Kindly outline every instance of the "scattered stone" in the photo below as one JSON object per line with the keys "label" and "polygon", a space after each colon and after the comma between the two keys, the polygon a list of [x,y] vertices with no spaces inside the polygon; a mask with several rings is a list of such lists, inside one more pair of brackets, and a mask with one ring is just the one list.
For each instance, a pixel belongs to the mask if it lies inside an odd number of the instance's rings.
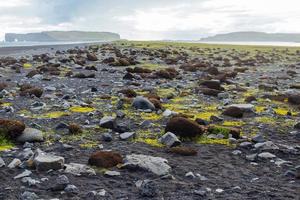
{"label": "scattered stone", "polygon": [[265,142],[265,140],[261,134],[257,134],[259,135],[255,135],[255,136],[251,138],[252,141],[256,143],[261,143]]}
{"label": "scattered stone", "polygon": [[24,177],[24,179],[23,177],[21,181],[23,181],[21,182],[27,184],[29,186],[35,186],[41,183],[40,181],[33,179],[30,177]]}
{"label": "scattered stone", "polygon": [[13,161],[8,165],[8,168],[12,169],[17,167],[21,164],[21,160],[14,158],[16,159],[11,160]]}
{"label": "scattered stone", "polygon": [[34,192],[30,192],[26,191],[25,192],[21,194],[21,200],[37,200],[39,198]]}
{"label": "scattered stone", "polygon": [[127,140],[131,139],[135,137],[135,133],[133,132],[126,132],[121,134],[120,135],[120,139],[123,140]]}
{"label": "scattered stone", "polygon": [[170,132],[168,132],[165,134],[160,138],[159,137],[159,142],[169,147],[173,147],[178,146],[182,143],[181,142],[177,137],[176,135]]}
{"label": "scattered stone", "polygon": [[252,143],[250,142],[242,142],[242,144],[241,142],[239,146],[242,148],[251,148],[252,147]]}
{"label": "scattered stone", "polygon": [[109,133],[104,133],[102,136],[102,140],[106,142],[111,142],[113,139],[112,135]]}
{"label": "scattered stone", "polygon": [[74,185],[68,184],[70,185],[67,185],[64,189],[64,191],[68,194],[79,194],[79,189]]}
{"label": "scattered stone", "polygon": [[121,175],[120,172],[114,171],[106,171],[104,174],[104,175],[109,176],[120,176]]}
{"label": "scattered stone", "polygon": [[104,117],[100,120],[100,125],[102,128],[113,129],[114,129],[115,125],[115,119],[114,117],[106,116]]}
{"label": "scattered stone", "polygon": [[194,193],[197,195],[204,197],[206,196],[207,191],[202,189],[198,189],[200,190],[194,190]]}
{"label": "scattered stone", "polygon": [[255,150],[256,149],[260,149],[264,151],[267,150],[277,150],[280,148],[271,141],[265,141],[267,142],[257,143],[254,145]]}
{"label": "scattered stone", "polygon": [[276,157],[277,156],[268,152],[263,152],[259,154],[258,155],[259,158],[267,159],[271,159]]}
{"label": "scattered stone", "polygon": [[233,155],[239,155],[243,153],[239,150],[235,150],[233,151],[232,152]]}
{"label": "scattered stone", "polygon": [[4,167],[6,165],[3,159],[0,157],[0,168]]}
{"label": "scattered stone", "polygon": [[138,154],[132,154],[126,156],[125,161],[123,166],[124,168],[133,169],[141,169],[152,172],[153,173],[159,176],[161,176],[169,174],[171,170],[171,168],[167,163],[169,162],[165,159],[160,157],[156,157]]}
{"label": "scattered stone", "polygon": [[257,154],[252,154],[250,155],[246,155],[246,159],[249,161],[255,161],[257,157]]}
{"label": "scattered stone", "polygon": [[139,190],[140,195],[144,197],[153,197],[157,196],[158,192],[158,188],[154,181],[148,180],[139,180],[141,181],[137,181],[136,185]]}
{"label": "scattered stone", "polygon": [[185,177],[191,178],[195,178],[196,177],[193,172],[189,172],[185,174]]}
{"label": "scattered stone", "polygon": [[69,181],[68,177],[64,175],[61,175],[57,177],[55,181],[55,186],[54,184],[51,188],[51,190],[56,191],[61,191],[65,189],[70,182]]}

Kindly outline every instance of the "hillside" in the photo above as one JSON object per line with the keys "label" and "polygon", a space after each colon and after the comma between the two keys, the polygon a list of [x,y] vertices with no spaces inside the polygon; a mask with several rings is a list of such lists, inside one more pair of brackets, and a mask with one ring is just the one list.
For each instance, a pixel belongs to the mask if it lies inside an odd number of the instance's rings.
{"label": "hillside", "polygon": [[120,35],[115,33],[105,32],[94,32],[72,31],[46,31],[48,32],[33,33],[21,34],[9,33],[5,34],[5,41],[8,42],[20,41],[35,42],[49,42],[68,41],[111,41],[118,40],[120,39]]}
{"label": "hillside", "polygon": [[244,41],[251,42],[300,42],[300,34],[284,33],[274,33],[254,32],[232,32],[234,33],[221,34],[217,34],[217,35],[205,38],[202,38],[201,41],[213,41],[236,42]]}

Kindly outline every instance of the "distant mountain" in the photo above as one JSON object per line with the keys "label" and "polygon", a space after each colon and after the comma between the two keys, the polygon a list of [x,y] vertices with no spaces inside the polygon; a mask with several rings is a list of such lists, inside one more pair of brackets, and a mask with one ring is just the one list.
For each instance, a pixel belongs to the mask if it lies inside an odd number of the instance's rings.
{"label": "distant mountain", "polygon": [[5,34],[5,41],[8,42],[20,41],[33,42],[59,42],[70,41],[74,42],[79,41],[111,41],[118,40],[120,39],[120,35],[116,33],[104,32],[94,32],[74,31],[46,31],[46,32],[22,34],[8,33]]}
{"label": "distant mountain", "polygon": [[254,32],[231,32],[233,33],[221,34],[217,34],[217,35],[205,38],[202,38],[201,41],[222,42],[300,42],[300,34],[292,33],[274,33]]}

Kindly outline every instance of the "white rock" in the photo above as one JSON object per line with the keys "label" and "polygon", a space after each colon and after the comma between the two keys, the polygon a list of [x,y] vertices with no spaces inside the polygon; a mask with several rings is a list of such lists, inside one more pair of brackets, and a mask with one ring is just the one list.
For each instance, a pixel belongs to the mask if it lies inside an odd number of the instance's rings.
{"label": "white rock", "polygon": [[139,168],[142,169],[149,171],[157,175],[161,176],[169,174],[171,170],[171,168],[168,164],[168,161],[165,159],[160,157],[156,157],[138,154],[130,154],[132,155],[127,155],[125,159],[125,163],[124,163],[123,167],[133,169]]}
{"label": "white rock", "polygon": [[104,174],[104,175],[109,176],[120,176],[121,175],[120,172],[116,171],[106,171]]}
{"label": "white rock", "polygon": [[72,163],[67,164],[63,165],[65,166],[65,171],[63,172],[68,173],[75,175],[76,176],[85,175],[83,174],[88,175],[96,175],[96,173],[94,169],[84,164]]}
{"label": "white rock", "polygon": [[276,157],[277,156],[268,152],[263,152],[259,154],[258,155],[259,158],[267,159],[271,159]]}
{"label": "white rock", "polygon": [[30,176],[32,173],[31,171],[27,170],[24,171],[24,172],[14,177],[14,179],[18,179]]}
{"label": "white rock", "polygon": [[18,167],[21,163],[21,160],[14,158],[16,159],[12,159],[14,160],[8,165],[8,169],[9,167],[10,169]]}

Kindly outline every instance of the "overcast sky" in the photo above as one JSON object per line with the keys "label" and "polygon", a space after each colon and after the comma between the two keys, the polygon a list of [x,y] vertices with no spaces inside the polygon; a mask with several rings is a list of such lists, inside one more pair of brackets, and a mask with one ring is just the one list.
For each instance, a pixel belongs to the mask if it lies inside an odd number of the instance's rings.
{"label": "overcast sky", "polygon": [[120,34],[122,38],[131,39],[198,39],[203,36],[236,31],[291,32],[296,33],[300,33],[300,0],[0,0],[0,40],[3,40],[5,32],[15,32],[20,33],[46,31],[49,30],[75,30],[98,31],[107,31],[116,32]]}

